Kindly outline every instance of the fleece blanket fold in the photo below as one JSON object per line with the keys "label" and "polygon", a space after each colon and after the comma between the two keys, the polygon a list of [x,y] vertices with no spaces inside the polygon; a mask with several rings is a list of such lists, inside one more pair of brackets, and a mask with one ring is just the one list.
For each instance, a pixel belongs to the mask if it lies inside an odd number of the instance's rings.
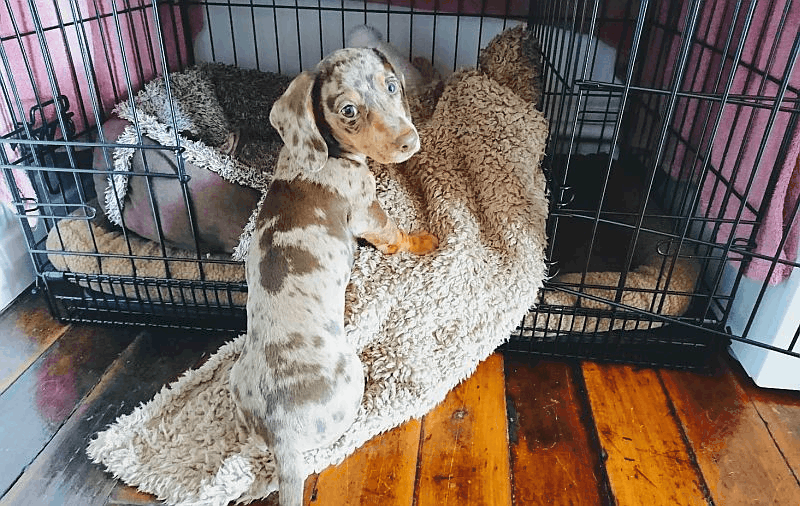
{"label": "fleece blanket fold", "polygon": [[[345,435],[333,445],[305,454],[308,474],[341,461],[369,439],[410,419],[423,416],[500,344],[504,342],[533,303],[545,277],[545,222],[548,210],[545,179],[539,168],[548,135],[548,123],[532,104],[477,70],[456,73],[449,81],[431,119],[420,128],[422,150],[405,164],[394,166],[373,165],[382,206],[407,230],[428,229],[440,238],[440,248],[430,256],[418,257],[403,253],[388,257],[371,248],[359,248],[346,298],[345,328],[365,367],[366,387],[358,418]],[[271,451],[236,425],[227,385],[228,372],[243,345],[242,335],[225,345],[202,366],[188,372],[149,401],[125,415],[90,442],[88,455],[122,480],[171,504],[227,504],[230,500],[246,502],[269,495],[277,486]]]}

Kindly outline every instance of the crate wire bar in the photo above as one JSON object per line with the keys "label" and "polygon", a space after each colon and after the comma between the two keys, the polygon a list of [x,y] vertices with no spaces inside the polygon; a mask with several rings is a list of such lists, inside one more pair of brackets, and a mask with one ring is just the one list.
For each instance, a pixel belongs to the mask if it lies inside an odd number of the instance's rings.
{"label": "crate wire bar", "polygon": [[[169,93],[171,74],[205,61],[290,75],[311,67],[326,54],[342,46],[350,28],[370,24],[409,58],[425,57],[443,77],[460,68],[478,65],[479,50],[503,30],[526,22],[542,53],[542,108],[552,126],[544,167],[550,187],[551,208],[548,220],[550,279],[506,346],[510,351],[700,369],[714,353],[731,341],[799,358],[800,316],[791,315],[798,279],[796,219],[800,202],[786,187],[786,168],[797,160],[800,73],[798,69],[800,3],[787,0],[700,1],[616,0],[531,1],[521,0],[382,0],[260,0],[210,1],[98,0],[44,1],[2,0],[0,42],[0,163],[39,277],[55,315],[63,320],[239,331],[244,329],[246,284],[207,280],[209,266],[237,263],[203,255],[178,126],[180,112],[170,99],[168,110],[176,137],[169,145],[144,142],[141,124],[134,120],[138,143],[120,143],[102,129],[117,102],[131,101],[148,81],[161,80]],[[144,171],[125,174],[143,180],[149,194],[160,252],[146,257],[134,254],[124,216],[121,231],[128,253],[101,254],[89,223],[100,212],[93,178],[109,173],[117,149],[171,153],[177,161],[175,171],[158,170],[143,156]],[[187,214],[195,248],[189,257],[172,257],[165,241],[154,185],[172,180]],[[60,238],[62,219],[84,220],[95,245],[88,252],[46,247],[51,229]],[[59,272],[47,257],[53,252],[97,261],[97,274]],[[651,272],[654,285],[639,285],[643,248],[651,239],[661,264]],[[144,277],[136,273],[140,260],[163,263],[164,277]],[[102,270],[108,258],[129,263],[131,275],[113,275]],[[689,287],[675,288],[680,266],[690,262],[695,278]],[[198,280],[178,279],[172,271],[182,264],[197,266]],[[629,176],[637,183],[636,198],[619,189]],[[581,258],[565,259],[572,241],[580,241]],[[685,310],[671,313],[666,300],[686,301]],[[781,206],[783,223],[774,224],[775,206]],[[596,277],[599,264],[614,277]],[[621,197],[628,207],[615,207]]]}

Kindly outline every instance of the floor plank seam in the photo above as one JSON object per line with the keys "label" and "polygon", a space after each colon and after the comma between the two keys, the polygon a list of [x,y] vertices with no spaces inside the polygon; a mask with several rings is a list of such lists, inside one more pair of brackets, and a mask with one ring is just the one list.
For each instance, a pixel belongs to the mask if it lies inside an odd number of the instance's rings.
{"label": "floor plank seam", "polygon": [[604,506],[618,506],[611,487],[611,483],[605,465],[608,456],[601,444],[597,428],[588,394],[588,388],[579,362],[572,362],[571,365],[575,382],[576,392],[580,399],[582,406],[580,418],[586,428],[587,436],[592,449],[598,456],[595,472],[597,473],[597,486],[599,498],[604,502]]}
{"label": "floor plank seam", "polygon": [[508,469],[507,473],[508,481],[507,485],[508,497],[508,506],[514,506],[513,466],[511,452],[510,430],[508,416],[510,402],[507,390],[507,379],[506,358],[502,353],[498,353],[501,359],[502,377],[502,389],[503,393],[502,397],[505,425],[505,445]]}
{"label": "floor plank seam", "polygon": [[[108,374],[115,366],[121,357],[125,355],[127,351],[131,349],[131,347],[136,345],[143,335],[147,334],[147,330],[143,329],[135,335],[127,345],[117,354],[116,358],[109,363],[104,369],[93,386],[87,390],[86,394],[76,403],[73,409],[65,419],[64,424],[71,419],[75,412],[90,398],[92,394],[99,385],[101,385]],[[124,402],[118,407],[121,408],[124,406]]]}
{"label": "floor plank seam", "polygon": [[[760,389],[749,377],[743,367],[729,356],[724,362],[732,373],[736,384],[743,390],[753,408],[765,427],[770,438],[774,444],[795,481],[800,485],[800,477],[795,471],[790,458],[786,455],[779,441],[776,437],[767,419],[763,416],[758,403],[750,394],[750,388]],[[748,389],[748,382],[750,386]]]}
{"label": "floor plank seam", "polygon": [[311,477],[313,481],[310,485],[310,490],[308,502],[313,503],[317,501],[319,474],[315,472]]}
{"label": "floor plank seam", "polygon": [[800,485],[800,477],[796,474],[790,461],[781,447],[778,440],[776,439],[768,421],[763,417],[758,407],[748,396],[748,399],[753,406],[757,415],[764,425],[768,434],[778,451],[792,476],[793,476],[796,482]]}
{"label": "floor plank seam", "polygon": [[412,496],[412,501],[411,506],[417,506],[419,502],[419,488],[421,477],[420,469],[422,461],[422,452],[425,435],[425,417],[423,416],[420,420],[419,442],[417,450],[416,464],[415,469],[414,486]]}
{"label": "floor plank seam", "polygon": [[[509,463],[509,484],[511,493],[512,505],[516,505],[517,489],[515,475],[513,471],[515,467],[514,453],[512,447],[518,443],[518,415],[512,398],[506,390],[506,427],[508,443],[507,447]],[[504,378],[507,386],[509,371],[504,366]]]}
{"label": "floor plank seam", "polygon": [[657,370],[657,377],[660,385],[665,395],[670,414],[675,422],[679,433],[690,459],[690,463],[696,474],[702,491],[709,506],[715,506],[714,500],[707,482],[703,474],[693,447],[689,439],[682,421],[681,420],[669,391],[664,382],[662,370]]}
{"label": "floor plank seam", "polygon": [[0,502],[5,498],[8,493],[12,491],[21,478],[25,475],[28,469],[40,456],[45,450],[50,443],[55,438],[56,434],[60,431],[64,424],[62,423],[56,431],[55,431],[46,444],[42,445],[42,446],[36,454],[28,463],[16,477],[12,483],[4,490],[0,491]]}
{"label": "floor plank seam", "polygon": [[[0,491],[0,502],[4,498],[7,493],[12,490],[19,480],[24,475],[25,471],[24,470],[20,473],[19,473],[12,483],[10,484],[6,490]],[[32,462],[40,455],[44,448],[42,448],[37,454],[31,462]]]}

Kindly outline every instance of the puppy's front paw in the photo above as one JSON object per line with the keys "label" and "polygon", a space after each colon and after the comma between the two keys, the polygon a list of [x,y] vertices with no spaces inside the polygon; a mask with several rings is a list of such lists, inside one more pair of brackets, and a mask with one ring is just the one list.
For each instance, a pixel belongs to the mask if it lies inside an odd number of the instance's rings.
{"label": "puppy's front paw", "polygon": [[400,246],[397,244],[388,243],[384,244],[375,245],[376,248],[384,254],[388,255],[392,255],[400,250]]}
{"label": "puppy's front paw", "polygon": [[422,255],[429,253],[438,247],[439,242],[436,236],[424,231],[406,235],[407,245],[407,250],[413,254]]}

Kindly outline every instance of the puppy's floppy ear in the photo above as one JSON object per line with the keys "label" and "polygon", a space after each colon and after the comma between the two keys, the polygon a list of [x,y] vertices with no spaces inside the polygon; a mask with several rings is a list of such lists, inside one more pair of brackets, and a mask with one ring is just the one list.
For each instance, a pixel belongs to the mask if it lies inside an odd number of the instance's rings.
{"label": "puppy's floppy ear", "polygon": [[307,170],[314,172],[320,171],[328,159],[328,151],[327,146],[316,124],[312,100],[312,89],[317,74],[305,71],[301,73],[294,79],[281,97],[274,103],[270,113],[270,123],[279,133],[285,145],[295,161]]}

